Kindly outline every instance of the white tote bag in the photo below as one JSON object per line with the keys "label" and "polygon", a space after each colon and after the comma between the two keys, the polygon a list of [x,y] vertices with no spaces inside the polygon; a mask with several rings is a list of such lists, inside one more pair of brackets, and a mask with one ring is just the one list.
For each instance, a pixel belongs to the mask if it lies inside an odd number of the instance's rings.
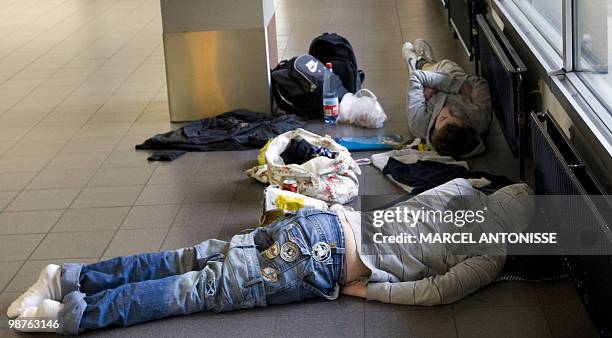
{"label": "white tote bag", "polygon": [[[344,204],[350,201],[358,195],[359,185],[357,175],[361,174],[360,168],[351,156],[348,150],[337,143],[329,136],[323,137],[300,128],[280,135],[273,139],[266,151],[265,155],[267,166],[268,183],[280,186],[285,179],[295,179],[298,184],[298,193],[328,202]],[[286,164],[280,156],[289,145],[292,139],[299,137],[313,145],[324,147],[337,154],[336,158],[332,159],[324,156],[318,156],[300,165],[296,164]]]}

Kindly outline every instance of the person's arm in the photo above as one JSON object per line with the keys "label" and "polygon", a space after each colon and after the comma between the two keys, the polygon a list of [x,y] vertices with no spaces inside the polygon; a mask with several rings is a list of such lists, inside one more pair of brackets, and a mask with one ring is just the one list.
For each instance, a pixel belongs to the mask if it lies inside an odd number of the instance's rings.
{"label": "person's arm", "polygon": [[465,83],[464,87],[469,86],[469,91],[466,93],[461,92],[463,100],[473,108],[469,111],[473,112],[469,115],[472,125],[481,136],[485,135],[488,131],[492,117],[491,95],[487,81],[482,78],[474,76],[469,76]]}
{"label": "person's arm", "polygon": [[465,81],[463,77],[456,76],[448,73],[433,72],[429,71],[418,70],[411,73],[411,85],[421,86],[421,92],[426,87],[432,87],[439,91],[456,94],[460,91]]}
{"label": "person's arm", "polygon": [[470,90],[467,96],[469,97],[471,102],[475,105],[478,106],[481,111],[485,111],[491,114],[491,100],[490,91],[488,83],[485,79],[475,76],[471,76],[464,82],[470,86]]}
{"label": "person's arm", "polygon": [[429,277],[416,281],[393,283],[388,282],[382,283],[368,283],[367,288],[367,299],[388,303],[412,305],[432,305],[449,304],[461,299],[485,286],[495,280],[503,267],[505,256],[496,256],[484,255],[469,258],[450,268],[448,272],[442,275]]}
{"label": "person's arm", "polygon": [[425,137],[424,133],[429,123],[430,116],[427,113],[427,100],[432,96],[434,91],[441,91],[457,93],[465,81],[449,74],[425,71],[417,70],[412,73],[409,80],[407,98],[406,111],[410,129],[415,137]]}

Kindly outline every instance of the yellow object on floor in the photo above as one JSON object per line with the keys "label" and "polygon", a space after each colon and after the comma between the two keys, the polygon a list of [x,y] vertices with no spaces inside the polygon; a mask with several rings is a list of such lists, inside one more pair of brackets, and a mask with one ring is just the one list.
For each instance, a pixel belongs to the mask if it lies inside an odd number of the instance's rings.
{"label": "yellow object on floor", "polygon": [[262,165],[266,164],[265,153],[268,147],[272,140],[273,139],[269,139],[265,145],[259,150],[259,153],[257,157],[257,161],[258,165]]}

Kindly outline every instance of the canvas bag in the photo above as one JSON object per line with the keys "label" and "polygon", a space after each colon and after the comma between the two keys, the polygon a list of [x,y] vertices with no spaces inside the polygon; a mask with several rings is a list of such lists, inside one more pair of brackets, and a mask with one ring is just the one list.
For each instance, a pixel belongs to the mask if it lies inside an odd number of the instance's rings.
{"label": "canvas bag", "polygon": [[[265,153],[267,167],[268,183],[275,185],[281,185],[284,179],[295,179],[298,184],[298,193],[328,202],[344,204],[349,202],[358,195],[359,185],[357,175],[361,174],[360,168],[351,156],[348,150],[337,143],[329,136],[323,137],[300,128],[278,135],[269,145]],[[296,164],[290,164],[286,165],[280,156],[290,143],[292,139],[299,137],[316,146],[321,146],[338,153],[335,159],[321,156],[312,159],[300,165]]]}

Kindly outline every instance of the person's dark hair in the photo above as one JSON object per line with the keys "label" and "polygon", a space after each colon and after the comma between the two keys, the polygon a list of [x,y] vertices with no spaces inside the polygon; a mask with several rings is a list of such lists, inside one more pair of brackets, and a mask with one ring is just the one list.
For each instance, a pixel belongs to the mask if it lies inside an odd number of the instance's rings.
{"label": "person's dark hair", "polygon": [[478,141],[476,133],[472,128],[468,126],[449,123],[438,130],[434,130],[432,134],[431,140],[433,148],[441,155],[457,158],[467,154],[474,149],[478,145]]}

